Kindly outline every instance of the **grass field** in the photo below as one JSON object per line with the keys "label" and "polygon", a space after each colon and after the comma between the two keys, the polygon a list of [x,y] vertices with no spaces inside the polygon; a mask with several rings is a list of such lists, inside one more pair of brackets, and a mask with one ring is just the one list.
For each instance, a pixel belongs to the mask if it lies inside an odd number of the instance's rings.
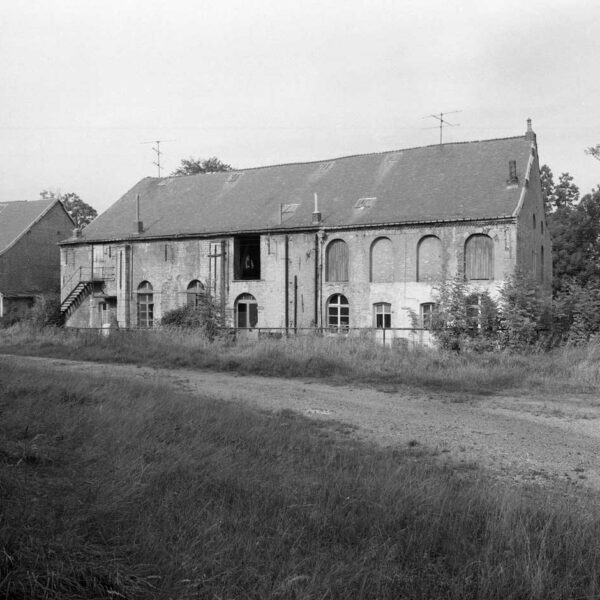
{"label": "grass field", "polygon": [[342,599],[456,598],[515,599],[600,598],[600,510],[596,497],[563,499],[537,489],[501,488],[476,468],[438,467],[420,447],[381,449],[345,438],[333,424],[313,422],[289,412],[268,415],[238,405],[173,393],[149,384],[60,374],[60,378],[48,370],[4,366],[0,373],[0,598],[23,599],[127,598],[132,599]]}
{"label": "grass field", "polygon": [[38,330],[19,326],[0,331],[0,352],[18,353],[96,361],[134,363],[164,367],[205,368],[270,376],[319,378],[337,382],[355,382],[414,386],[445,391],[484,394],[500,391],[514,393],[596,393],[600,391],[600,343],[596,342],[582,347],[563,347],[550,352],[519,354],[506,352],[472,353],[459,354],[420,347],[391,349],[382,347],[363,337],[332,337],[308,336],[233,343],[229,340],[218,340],[212,343],[195,333],[163,330],[149,331],[116,331],[107,338],[94,331],[73,331],[57,329]]}

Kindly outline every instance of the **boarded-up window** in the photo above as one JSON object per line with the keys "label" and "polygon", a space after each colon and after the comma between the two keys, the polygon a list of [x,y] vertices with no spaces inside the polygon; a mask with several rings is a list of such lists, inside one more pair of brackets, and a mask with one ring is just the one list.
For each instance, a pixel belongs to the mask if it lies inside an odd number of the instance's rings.
{"label": "boarded-up window", "polygon": [[417,281],[432,281],[440,278],[442,269],[442,257],[441,242],[439,238],[435,236],[426,236],[421,239],[418,245],[417,254]]}
{"label": "boarded-up window", "polygon": [[476,234],[467,239],[465,246],[465,275],[467,280],[493,280],[494,257],[493,240],[488,236],[484,234]]}
{"label": "boarded-up window", "polygon": [[382,282],[389,282],[393,281],[393,253],[391,239],[381,237],[375,240],[371,247],[371,263],[370,267],[371,281],[375,283]]}
{"label": "boarded-up window", "polygon": [[326,260],[326,281],[333,282],[343,282],[348,281],[348,248],[346,243],[342,240],[338,239],[331,242],[327,247]]}
{"label": "boarded-up window", "polygon": [[237,299],[235,303],[236,315],[236,326],[239,328],[252,328],[256,327],[258,320],[258,306],[255,298],[250,294],[241,294]]}

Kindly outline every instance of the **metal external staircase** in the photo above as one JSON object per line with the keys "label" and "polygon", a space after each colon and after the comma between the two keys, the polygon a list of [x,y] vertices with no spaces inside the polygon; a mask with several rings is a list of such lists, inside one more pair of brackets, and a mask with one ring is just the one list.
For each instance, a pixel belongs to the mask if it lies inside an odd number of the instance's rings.
{"label": "metal external staircase", "polygon": [[109,280],[114,279],[114,268],[99,267],[91,268],[80,267],[63,285],[63,291],[68,290],[63,296],[61,303],[61,312],[65,317],[69,317],[72,312],[92,293],[95,283],[103,282]]}

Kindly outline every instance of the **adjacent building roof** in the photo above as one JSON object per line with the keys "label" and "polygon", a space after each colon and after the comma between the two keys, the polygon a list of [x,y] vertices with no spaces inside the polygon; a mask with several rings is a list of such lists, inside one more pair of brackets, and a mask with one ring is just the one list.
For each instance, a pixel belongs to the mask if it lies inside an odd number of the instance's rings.
{"label": "adjacent building roof", "polygon": [[[511,217],[517,208],[527,169],[534,137],[531,131],[524,136],[475,142],[454,143],[340,158],[315,162],[279,165],[209,174],[161,178],[145,178],[84,229],[82,237],[68,241],[75,242],[131,238],[139,239],[178,235],[209,235],[242,232],[303,229],[310,228],[316,193],[323,226],[332,227],[500,218]],[[518,181],[509,184],[509,161],[515,161]],[[139,195],[139,220],[143,222],[143,231],[136,235],[136,199]]]}
{"label": "adjacent building roof", "polygon": [[53,199],[46,200],[26,201],[17,201],[0,203],[0,254],[6,250],[23,235],[29,230],[31,226],[47,212],[59,200]]}

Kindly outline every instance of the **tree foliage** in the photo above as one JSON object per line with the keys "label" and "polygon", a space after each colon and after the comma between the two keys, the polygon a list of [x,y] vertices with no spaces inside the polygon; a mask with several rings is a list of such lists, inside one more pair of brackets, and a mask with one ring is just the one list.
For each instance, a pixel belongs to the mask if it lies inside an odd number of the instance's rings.
{"label": "tree foliage", "polygon": [[84,227],[92,221],[97,215],[97,211],[92,207],[86,203],[76,194],[72,192],[64,194],[59,193],[49,190],[43,190],[40,194],[41,199],[56,199],[60,200],[66,210],[74,221],[77,227]]}
{"label": "tree foliage", "polygon": [[232,167],[228,164],[224,163],[216,157],[212,157],[205,159],[197,159],[190,157],[187,159],[181,159],[181,165],[170,175],[175,176],[202,174],[217,172],[224,172],[232,170]]}
{"label": "tree foliage", "polygon": [[569,282],[573,280],[584,287],[588,282],[596,280],[600,281],[600,187],[589,194],[586,194],[578,204],[566,204],[561,206],[546,218],[553,242],[553,285],[555,292],[566,288]]}
{"label": "tree foliage", "polygon": [[540,169],[540,175],[543,198],[546,212],[551,213],[562,207],[572,207],[579,201],[579,188],[574,184],[572,176],[567,171],[560,175],[558,183],[555,183],[552,171],[548,165],[543,165]]}
{"label": "tree foliage", "polygon": [[521,350],[535,346],[539,348],[546,346],[550,342],[552,335],[552,310],[551,301],[530,275],[517,270],[506,279],[500,290],[500,296],[498,304],[499,320],[499,347],[515,350]]}
{"label": "tree foliage", "polygon": [[588,147],[585,151],[585,153],[594,157],[595,158],[600,161],[600,144],[598,144],[592,147]]}
{"label": "tree foliage", "polygon": [[498,312],[496,304],[487,291],[473,291],[465,280],[464,275],[460,274],[450,280],[444,281],[437,286],[435,292],[435,306],[431,323],[432,332],[442,349],[458,351],[467,350],[492,350],[497,344],[498,318]]}

